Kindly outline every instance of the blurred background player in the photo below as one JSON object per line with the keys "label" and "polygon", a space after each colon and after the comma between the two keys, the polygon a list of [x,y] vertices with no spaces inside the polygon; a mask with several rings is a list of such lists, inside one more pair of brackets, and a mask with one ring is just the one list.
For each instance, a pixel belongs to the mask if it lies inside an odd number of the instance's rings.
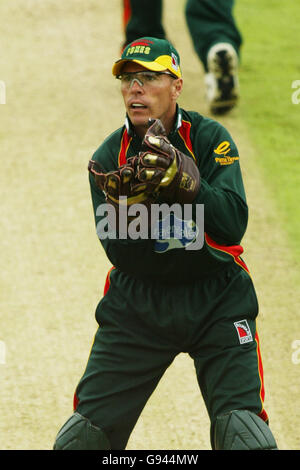
{"label": "blurred background player", "polygon": [[[206,96],[210,110],[214,114],[223,114],[229,111],[236,105],[239,95],[238,69],[240,50],[242,38],[233,16],[234,0],[187,0],[185,7],[185,16],[195,50],[204,68],[205,76]],[[125,39],[124,47],[139,37],[150,36],[165,39],[166,35],[163,23],[163,0],[123,0],[123,19]]]}

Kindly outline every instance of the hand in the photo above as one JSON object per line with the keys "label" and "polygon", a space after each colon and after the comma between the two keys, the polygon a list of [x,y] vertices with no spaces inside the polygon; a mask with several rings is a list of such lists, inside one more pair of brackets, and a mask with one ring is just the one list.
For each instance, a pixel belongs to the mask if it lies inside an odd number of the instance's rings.
{"label": "hand", "polygon": [[160,195],[165,198],[168,202],[190,203],[195,199],[200,187],[200,173],[193,159],[184,154],[174,147],[167,138],[165,130],[160,120],[150,120],[151,124],[144,138],[142,145],[142,150],[139,154],[137,169],[137,176],[140,181],[149,184],[153,181],[159,182],[159,187]]}
{"label": "hand", "polygon": [[156,200],[158,189],[158,181],[153,177],[149,183],[138,181],[137,174],[138,156],[133,157],[129,158],[127,162],[116,170],[115,171],[105,172],[97,162],[93,160],[89,160],[88,170],[94,175],[96,186],[104,192],[107,202],[113,205],[117,212],[117,214],[122,206],[129,208],[134,204],[143,204],[148,208]]}

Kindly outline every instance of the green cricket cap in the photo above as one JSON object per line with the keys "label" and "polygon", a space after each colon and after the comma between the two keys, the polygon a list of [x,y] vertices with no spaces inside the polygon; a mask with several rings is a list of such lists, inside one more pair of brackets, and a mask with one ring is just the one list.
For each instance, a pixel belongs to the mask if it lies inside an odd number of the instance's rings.
{"label": "green cricket cap", "polygon": [[123,66],[127,62],[131,61],[137,63],[150,70],[155,71],[163,71],[167,69],[173,74],[179,78],[181,77],[180,62],[180,57],[177,51],[167,40],[150,37],[142,37],[131,42],[124,50],[120,59],[116,61],[111,72],[116,76],[120,74]]}

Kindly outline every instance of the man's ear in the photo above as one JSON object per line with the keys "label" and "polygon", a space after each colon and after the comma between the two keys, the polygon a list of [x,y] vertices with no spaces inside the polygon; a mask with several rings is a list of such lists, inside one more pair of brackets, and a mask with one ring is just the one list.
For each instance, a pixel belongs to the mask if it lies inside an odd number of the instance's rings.
{"label": "man's ear", "polygon": [[177,100],[180,95],[182,91],[183,85],[183,79],[181,78],[177,78],[179,79],[174,80],[172,86],[172,95],[175,101]]}

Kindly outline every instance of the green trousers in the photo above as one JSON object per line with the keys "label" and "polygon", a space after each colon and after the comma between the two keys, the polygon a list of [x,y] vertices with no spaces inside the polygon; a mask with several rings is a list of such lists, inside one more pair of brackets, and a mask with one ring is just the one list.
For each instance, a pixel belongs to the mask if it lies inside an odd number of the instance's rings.
{"label": "green trousers", "polygon": [[[187,0],[185,6],[185,16],[195,50],[205,69],[207,70],[207,54],[210,47],[219,42],[228,42],[232,44],[239,56],[242,41],[242,37],[233,16],[233,12],[234,0]],[[123,0],[124,10],[124,16],[125,40],[126,44],[142,36],[151,36],[165,39],[166,35],[163,23],[163,4],[162,0]],[[165,11],[164,22],[168,22],[168,13]],[[179,33],[174,30],[174,37]]]}
{"label": "green trousers", "polygon": [[149,282],[133,279],[115,269],[110,272],[104,296],[96,309],[96,318],[99,325],[85,371],[76,389],[74,409],[89,419],[94,424],[100,426],[109,438],[112,449],[124,449],[138,418],[165,371],[179,353],[187,353],[193,361],[200,390],[212,424],[218,415],[234,409],[249,409],[268,421],[263,407],[264,391],[262,366],[255,320],[258,313],[258,304],[252,281],[247,271],[234,262],[215,277],[183,285],[162,285],[158,282]]}

